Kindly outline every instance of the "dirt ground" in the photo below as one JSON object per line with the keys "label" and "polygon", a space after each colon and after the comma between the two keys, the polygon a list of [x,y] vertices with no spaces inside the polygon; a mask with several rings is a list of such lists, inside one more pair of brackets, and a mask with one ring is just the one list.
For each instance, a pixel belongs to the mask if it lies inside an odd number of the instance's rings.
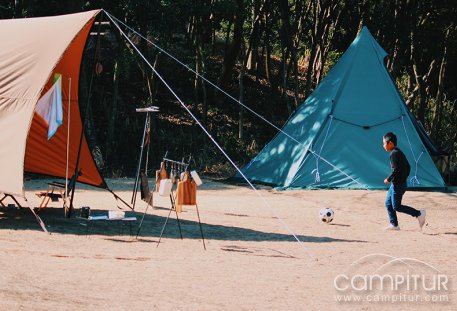
{"label": "dirt ground", "polygon": [[[146,205],[138,196],[135,212],[126,209],[126,216],[136,216],[138,221],[131,223],[119,221],[89,221],[77,218],[80,206],[90,206],[92,215],[107,215],[107,211],[125,207],[108,192],[78,184],[74,202],[76,209],[73,218],[65,219],[61,203],[53,202],[39,214],[51,234],[44,233],[29,209],[18,209],[11,207],[0,207],[0,310],[391,310],[457,310],[456,282],[457,278],[457,189],[446,192],[406,192],[404,204],[427,210],[427,224],[421,232],[415,218],[403,214],[399,215],[401,231],[383,231],[388,222],[384,204],[386,191],[319,190],[281,191],[263,187],[256,192],[249,188],[205,180],[199,188],[197,197],[204,238],[205,250],[195,207],[186,207],[179,215],[182,239],[174,211],[170,214],[170,199],[154,195],[154,206],[145,213]],[[132,195],[133,180],[129,179],[106,180],[116,194],[129,203]],[[46,189],[48,180],[34,180],[26,182],[26,198],[33,207],[40,203],[34,192]],[[319,209],[330,206],[336,214],[332,224],[323,223],[318,219]],[[169,214],[169,219],[159,245],[159,237]],[[137,238],[140,221],[144,214],[144,220]],[[375,276],[380,276],[382,281],[377,283]]]}

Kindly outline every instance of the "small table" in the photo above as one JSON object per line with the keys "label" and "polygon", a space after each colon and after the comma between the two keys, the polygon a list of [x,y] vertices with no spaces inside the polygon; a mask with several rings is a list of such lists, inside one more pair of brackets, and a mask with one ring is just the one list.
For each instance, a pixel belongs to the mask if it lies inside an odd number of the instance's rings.
{"label": "small table", "polygon": [[129,229],[130,237],[132,237],[133,236],[132,231],[132,223],[136,221],[137,221],[137,217],[133,216],[129,217],[119,217],[109,218],[109,217],[105,215],[102,215],[98,216],[90,216],[87,218],[77,217],[77,219],[86,221],[86,236],[88,236],[90,227],[91,227],[93,221],[112,221],[116,222],[116,221],[121,225],[125,224],[123,223],[128,223],[129,225]]}

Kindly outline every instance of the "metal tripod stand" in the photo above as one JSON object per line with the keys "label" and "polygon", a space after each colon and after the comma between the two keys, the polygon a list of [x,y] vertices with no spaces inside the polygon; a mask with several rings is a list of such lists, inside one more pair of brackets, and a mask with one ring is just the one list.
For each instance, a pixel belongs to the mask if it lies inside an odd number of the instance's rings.
{"label": "metal tripod stand", "polygon": [[[151,117],[150,113],[158,112],[159,108],[155,106],[149,106],[151,107],[142,108],[138,108],[137,107],[136,112],[142,113],[146,113],[146,115],[143,134],[142,141],[140,149],[140,157],[139,157],[137,169],[132,196],[131,203],[134,211],[135,208],[136,198],[136,197],[138,189],[139,177],[141,169],[141,166],[143,158],[143,154],[146,141],[146,136],[149,131],[150,133]],[[148,138],[147,143],[149,146],[149,140]]]}

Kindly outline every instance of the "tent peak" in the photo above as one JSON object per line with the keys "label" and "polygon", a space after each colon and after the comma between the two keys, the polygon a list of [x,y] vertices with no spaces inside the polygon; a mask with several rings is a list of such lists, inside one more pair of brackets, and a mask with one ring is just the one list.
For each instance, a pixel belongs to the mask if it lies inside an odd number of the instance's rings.
{"label": "tent peak", "polygon": [[362,30],[361,30],[348,49],[349,50],[363,49],[366,53],[369,49],[373,49],[381,63],[383,62],[388,53],[382,48],[366,26],[363,26]]}

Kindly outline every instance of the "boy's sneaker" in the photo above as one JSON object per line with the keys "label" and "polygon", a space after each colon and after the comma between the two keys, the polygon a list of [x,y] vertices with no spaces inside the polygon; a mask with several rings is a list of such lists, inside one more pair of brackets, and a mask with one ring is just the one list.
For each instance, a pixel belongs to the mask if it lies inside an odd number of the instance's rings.
{"label": "boy's sneaker", "polygon": [[420,215],[417,217],[419,224],[421,231],[425,223],[426,210],[424,209],[422,210],[420,210]]}
{"label": "boy's sneaker", "polygon": [[394,224],[388,224],[390,225],[385,228],[384,229],[384,230],[389,231],[394,230],[392,231],[398,230],[396,231],[400,230],[400,228],[397,224],[397,226],[392,225]]}

